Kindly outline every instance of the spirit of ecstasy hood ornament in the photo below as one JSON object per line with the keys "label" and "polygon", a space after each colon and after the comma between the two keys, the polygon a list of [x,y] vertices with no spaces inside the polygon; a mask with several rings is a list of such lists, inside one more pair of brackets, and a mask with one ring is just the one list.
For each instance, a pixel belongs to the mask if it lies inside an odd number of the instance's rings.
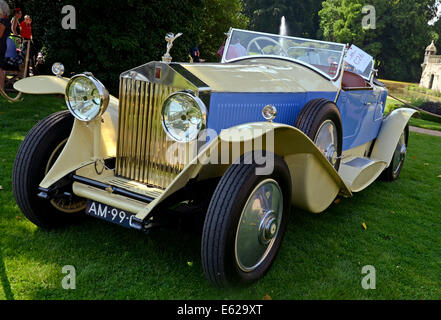
{"label": "spirit of ecstasy hood ornament", "polygon": [[170,54],[170,51],[173,46],[173,44],[174,40],[175,40],[183,34],[181,33],[176,34],[171,33],[167,33],[167,34],[165,37],[165,39],[167,43],[167,50],[162,59],[163,62],[170,63],[172,60],[172,58]]}

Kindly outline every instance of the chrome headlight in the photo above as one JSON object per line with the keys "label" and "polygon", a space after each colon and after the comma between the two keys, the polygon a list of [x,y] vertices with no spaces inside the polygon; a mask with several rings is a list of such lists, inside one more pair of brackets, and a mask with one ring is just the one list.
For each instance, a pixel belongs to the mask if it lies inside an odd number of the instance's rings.
{"label": "chrome headlight", "polygon": [[164,129],[169,137],[178,142],[189,142],[197,139],[199,133],[206,125],[206,116],[207,112],[204,104],[198,97],[186,92],[178,92],[169,96],[165,101],[162,108],[162,124]]}
{"label": "chrome headlight", "polygon": [[89,73],[73,76],[67,85],[66,90],[66,104],[73,116],[82,121],[88,122],[94,120],[105,112],[109,102],[109,94],[104,85]]}

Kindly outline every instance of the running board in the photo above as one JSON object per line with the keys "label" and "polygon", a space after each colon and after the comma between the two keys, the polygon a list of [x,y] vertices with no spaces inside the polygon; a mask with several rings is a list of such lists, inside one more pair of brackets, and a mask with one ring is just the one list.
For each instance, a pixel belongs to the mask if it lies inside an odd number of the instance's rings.
{"label": "running board", "polygon": [[348,187],[352,192],[360,192],[368,186],[377,179],[388,165],[386,162],[379,160],[361,157],[351,157],[342,162],[340,166],[339,173],[341,177]]}

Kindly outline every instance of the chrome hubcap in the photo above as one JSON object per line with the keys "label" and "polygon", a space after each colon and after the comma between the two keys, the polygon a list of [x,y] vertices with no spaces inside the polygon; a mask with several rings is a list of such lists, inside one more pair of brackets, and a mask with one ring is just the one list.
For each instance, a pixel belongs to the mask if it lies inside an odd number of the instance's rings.
{"label": "chrome hubcap", "polygon": [[318,130],[314,141],[319,150],[320,150],[332,165],[335,165],[337,161],[337,128],[332,120],[325,120],[322,124]]}
{"label": "chrome hubcap", "polygon": [[393,161],[392,163],[394,175],[398,173],[404,161],[407,151],[407,147],[405,139],[405,133],[403,132],[400,138],[394,153]]}
{"label": "chrome hubcap", "polygon": [[268,245],[274,237],[276,234],[278,226],[277,223],[277,218],[273,211],[268,211],[265,215],[260,224],[258,233],[259,237],[259,240],[262,245]]}
{"label": "chrome hubcap", "polygon": [[253,191],[249,197],[242,212],[237,229],[235,243],[235,255],[237,264],[242,271],[246,272],[250,272],[258,268],[268,255],[278,235],[282,218],[283,208],[283,196],[279,185],[274,179],[266,179],[259,184]]}

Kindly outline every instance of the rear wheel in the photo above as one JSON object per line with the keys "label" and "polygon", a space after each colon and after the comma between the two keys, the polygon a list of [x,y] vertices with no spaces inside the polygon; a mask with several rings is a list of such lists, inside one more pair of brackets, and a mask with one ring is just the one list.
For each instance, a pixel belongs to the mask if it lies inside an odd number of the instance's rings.
{"label": "rear wheel", "polygon": [[265,176],[258,176],[254,170],[258,167],[254,161],[246,161],[249,154],[239,163],[233,164],[226,172],[220,181],[212,197],[205,220],[202,239],[202,261],[204,271],[207,277],[214,285],[222,287],[237,284],[249,284],[259,279],[267,272],[275,258],[282,241],[283,235],[286,229],[287,217],[290,211],[291,195],[291,183],[289,170],[284,160],[275,155],[273,174]]}
{"label": "rear wheel", "polygon": [[392,160],[388,168],[385,169],[380,177],[381,180],[390,182],[394,181],[398,179],[404,164],[405,158],[407,153],[407,149],[409,132],[409,126],[407,125],[403,131],[398,142],[396,147],[394,153]]}
{"label": "rear wheel", "polygon": [[339,170],[342,150],[342,124],[339,110],[335,104],[325,99],[316,99],[310,101],[304,106],[299,115],[294,126],[306,134],[315,144],[337,171]]}
{"label": "rear wheel", "polygon": [[42,199],[37,196],[39,192],[38,188],[40,183],[53,165],[65,146],[73,125],[73,118],[69,111],[61,111],[51,115],[39,122],[28,134],[25,138],[18,151],[14,165],[12,181],[14,194],[17,204],[25,216],[32,222],[38,226],[46,228],[52,228],[68,224],[77,220],[80,212],[84,210],[85,206],[85,200],[74,196],[71,189],[71,182],[62,179],[60,187],[54,196],[51,200],[46,200]]}

